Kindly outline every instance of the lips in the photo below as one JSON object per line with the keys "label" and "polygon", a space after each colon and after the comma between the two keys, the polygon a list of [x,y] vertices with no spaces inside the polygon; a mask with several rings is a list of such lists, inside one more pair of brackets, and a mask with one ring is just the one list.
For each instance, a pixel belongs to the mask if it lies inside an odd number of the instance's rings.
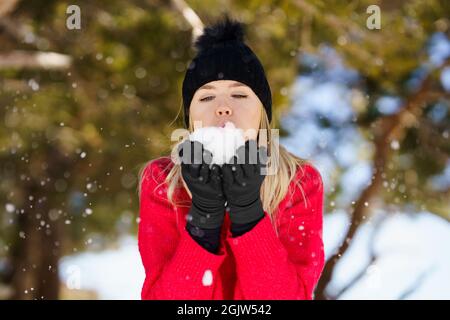
{"label": "lips", "polygon": [[221,122],[216,126],[223,128],[224,128],[227,122],[228,122],[230,121],[224,121],[226,122]]}

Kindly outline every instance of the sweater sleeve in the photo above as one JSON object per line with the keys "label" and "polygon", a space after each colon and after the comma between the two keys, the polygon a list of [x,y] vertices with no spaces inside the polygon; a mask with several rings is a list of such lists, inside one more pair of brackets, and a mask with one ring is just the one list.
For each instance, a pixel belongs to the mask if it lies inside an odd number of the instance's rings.
{"label": "sweater sleeve", "polygon": [[139,213],[140,218],[138,232],[138,246],[145,272],[145,278],[141,293],[141,299],[163,300],[186,299],[200,300],[213,299],[214,291],[219,268],[225,257],[225,252],[222,247],[218,254],[211,253],[198,244],[191,236],[185,228],[177,229],[177,214],[161,190],[155,177],[161,174],[156,164],[150,163],[144,170],[141,186],[140,204]]}
{"label": "sweater sleeve", "polygon": [[230,236],[226,239],[235,257],[238,280],[239,295],[246,299],[277,300],[309,300],[313,299],[313,293],[324,266],[324,249],[322,237],[323,193],[323,185],[320,173],[310,164],[304,166],[303,174],[295,177],[300,180],[303,191],[295,184],[292,197],[283,202],[279,207],[280,222],[277,235],[268,213],[264,211],[264,218],[251,230],[241,236],[234,238]]}

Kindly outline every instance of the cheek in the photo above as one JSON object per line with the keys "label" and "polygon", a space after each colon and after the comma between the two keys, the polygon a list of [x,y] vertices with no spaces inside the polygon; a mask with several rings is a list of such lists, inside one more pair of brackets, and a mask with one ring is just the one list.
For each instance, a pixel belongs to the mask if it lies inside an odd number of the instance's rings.
{"label": "cheek", "polygon": [[253,100],[253,99],[246,102],[245,101],[241,107],[241,109],[246,114],[242,115],[252,122],[253,123],[259,123],[260,115],[261,117],[260,111],[261,113],[260,107],[261,109],[260,104],[258,100]]}
{"label": "cheek", "polygon": [[190,106],[190,116],[193,122],[194,128],[196,128],[200,125],[201,126],[208,126],[213,125],[214,121],[214,108],[208,103],[202,103],[198,104],[194,103]]}
{"label": "cheek", "polygon": [[236,115],[239,120],[240,127],[244,129],[244,130],[248,130],[253,129],[253,131],[248,131],[249,137],[256,140],[256,133],[259,128],[261,113],[261,106],[259,101],[260,100],[256,99],[245,102],[240,105],[238,114]]}
{"label": "cheek", "polygon": [[204,118],[211,109],[210,106],[208,109],[208,103],[193,103],[190,108],[191,117],[199,119]]}

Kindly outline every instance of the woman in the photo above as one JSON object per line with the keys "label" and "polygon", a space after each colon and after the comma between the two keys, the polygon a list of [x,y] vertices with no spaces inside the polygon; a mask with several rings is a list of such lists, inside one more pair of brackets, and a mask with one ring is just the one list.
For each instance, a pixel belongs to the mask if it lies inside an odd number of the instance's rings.
{"label": "woman", "polygon": [[[223,166],[209,165],[205,152],[199,154],[201,163],[175,162],[168,155],[151,161],[140,172],[140,199],[139,248],[146,275],[141,294],[142,299],[195,299],[233,300],[261,299],[270,300],[295,299],[308,300],[313,298],[313,292],[324,266],[324,250],[322,236],[323,186],[320,174],[310,163],[291,154],[270,136],[271,108],[271,92],[262,66],[255,54],[243,41],[243,25],[226,16],[224,20],[208,27],[195,43],[198,53],[187,70],[183,84],[183,101],[186,127],[192,132],[197,124],[204,126],[222,126],[227,121],[233,122],[236,127],[245,131],[253,129],[256,134],[247,136],[245,146],[240,148],[237,156]],[[250,146],[257,141],[260,146],[266,146],[269,155],[265,163],[259,156],[257,163],[238,162],[240,157],[249,156]],[[262,174],[261,168],[277,163],[275,174]],[[180,157],[186,150],[186,143],[193,143],[185,140],[183,144],[177,144]],[[269,130],[264,142],[259,129]],[[197,155],[192,153],[187,156],[192,157]]]}

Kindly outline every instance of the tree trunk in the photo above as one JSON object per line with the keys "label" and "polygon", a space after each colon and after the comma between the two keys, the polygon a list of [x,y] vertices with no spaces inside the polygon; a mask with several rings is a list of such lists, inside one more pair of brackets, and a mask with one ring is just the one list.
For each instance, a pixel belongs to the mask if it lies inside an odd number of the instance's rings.
{"label": "tree trunk", "polygon": [[62,254],[63,234],[61,230],[63,226],[61,217],[50,217],[49,212],[54,202],[61,206],[64,202],[55,193],[53,182],[71,167],[71,160],[62,154],[57,146],[49,145],[45,152],[48,166],[46,172],[42,173],[44,177],[50,178],[50,182],[42,186],[37,178],[33,177],[31,181],[24,183],[23,212],[18,215],[18,240],[12,248],[14,274],[12,278],[13,294],[12,299],[47,299],[54,300],[59,298],[60,286],[58,268],[58,263]]}
{"label": "tree trunk", "polygon": [[[59,293],[59,285],[58,262],[61,255],[60,244],[60,220],[49,221],[48,216],[49,207],[46,198],[38,196],[36,186],[32,186],[28,188],[26,195],[33,196],[34,201],[24,206],[25,212],[19,214],[17,226],[19,231],[18,240],[13,249],[13,258],[14,272],[12,280],[13,294],[12,299],[58,299]],[[45,225],[41,225],[41,221],[45,221]]]}
{"label": "tree trunk", "polygon": [[[392,151],[389,144],[394,140],[402,141],[405,130],[414,124],[410,120],[413,115],[415,119],[420,119],[420,116],[426,103],[436,98],[431,89],[431,84],[437,72],[428,75],[422,83],[420,88],[407,99],[400,112],[396,114],[380,118],[375,124],[373,132],[375,136],[374,173],[370,184],[364,189],[356,203],[351,215],[350,224],[345,236],[336,253],[331,256],[326,262],[314,295],[316,300],[325,300],[329,299],[326,290],[328,285],[332,279],[334,270],[340,258],[345,254],[362,222],[364,216],[368,216],[370,207],[366,207],[365,203],[370,203],[372,199],[376,196],[383,181],[383,174],[390,159]],[[445,62],[444,66],[448,65],[449,61]]]}

